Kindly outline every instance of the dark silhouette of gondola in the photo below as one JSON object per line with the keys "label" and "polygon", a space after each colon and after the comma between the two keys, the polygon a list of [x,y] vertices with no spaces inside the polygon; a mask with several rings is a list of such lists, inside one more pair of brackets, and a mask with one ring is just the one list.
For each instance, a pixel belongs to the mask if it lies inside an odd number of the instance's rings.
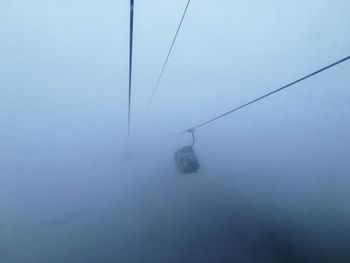
{"label": "dark silhouette of gondola", "polygon": [[174,158],[176,166],[180,174],[196,173],[200,168],[200,163],[199,165],[198,159],[193,148],[193,147],[195,143],[194,130],[191,129],[187,131],[192,134],[192,144],[178,149],[175,153]]}

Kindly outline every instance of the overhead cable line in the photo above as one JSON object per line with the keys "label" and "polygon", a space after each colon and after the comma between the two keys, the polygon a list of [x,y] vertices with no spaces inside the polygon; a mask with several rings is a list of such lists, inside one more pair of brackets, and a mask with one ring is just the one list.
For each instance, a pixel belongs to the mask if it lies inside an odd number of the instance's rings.
{"label": "overhead cable line", "polygon": [[288,84],[283,86],[268,93],[262,96],[248,102],[231,110],[217,116],[211,119],[191,128],[185,131],[179,133],[177,134],[181,134],[192,131],[217,120],[248,106],[263,99],[268,97],[281,91],[296,84],[305,80],[311,77],[329,69],[346,61],[350,59],[350,56],[347,56],[331,64],[313,72]]}
{"label": "overhead cable line", "polygon": [[130,132],[131,108],[131,102],[132,74],[132,64],[133,44],[133,30],[134,10],[134,0],[130,0],[130,27],[129,46],[129,85],[128,104],[128,135],[130,138]]}
{"label": "overhead cable line", "polygon": [[147,110],[149,110],[153,101],[155,95],[157,91],[161,80],[165,69],[167,65],[168,61],[172,51],[177,38],[178,34],[180,30],[188,8],[191,1],[192,0],[188,0],[181,19],[176,32],[175,34],[171,45],[164,63],[157,81],[156,85],[154,89],[151,97],[149,101],[148,108]]}

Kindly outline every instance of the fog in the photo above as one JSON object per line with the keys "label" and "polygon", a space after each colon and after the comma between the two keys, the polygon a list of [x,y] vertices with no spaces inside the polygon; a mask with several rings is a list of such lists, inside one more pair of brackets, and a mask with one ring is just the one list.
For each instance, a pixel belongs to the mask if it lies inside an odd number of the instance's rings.
{"label": "fog", "polygon": [[349,262],[350,221],[350,140],[350,116],[349,61],[240,111],[197,129],[194,148],[202,165],[198,173],[179,175],[173,160],[175,149],[191,143],[190,134],[172,135],[194,126],[348,55],[350,43],[348,13],[350,2],[344,0],[274,1],[230,1],[192,0],[168,65],[151,108],[147,113],[147,106],[169,47],[187,1],[169,0],[135,1],[134,56],[131,132],[130,144],[127,137],[129,1],[60,0],[0,1],[0,263],[73,262],[306,262]]}

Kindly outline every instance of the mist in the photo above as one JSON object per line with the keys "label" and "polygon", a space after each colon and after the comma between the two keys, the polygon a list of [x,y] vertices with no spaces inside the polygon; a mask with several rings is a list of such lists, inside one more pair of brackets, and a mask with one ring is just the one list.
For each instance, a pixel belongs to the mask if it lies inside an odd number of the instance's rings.
{"label": "mist", "polygon": [[344,0],[275,1],[271,0],[257,1],[192,1],[152,106],[147,112],[147,106],[182,13],[187,1],[161,0],[135,1],[133,80],[130,141],[127,137],[129,1],[33,0],[13,0],[0,2],[0,263],[75,262],[327,262],[349,262],[350,225],[350,161],[350,117],[349,61],[240,111],[202,127],[195,132],[196,140],[194,147],[201,167],[198,173],[180,175],[175,168],[174,154],[177,149],[192,142],[190,134],[174,135],[205,121],[348,55],[350,45],[348,12],[350,3]]}

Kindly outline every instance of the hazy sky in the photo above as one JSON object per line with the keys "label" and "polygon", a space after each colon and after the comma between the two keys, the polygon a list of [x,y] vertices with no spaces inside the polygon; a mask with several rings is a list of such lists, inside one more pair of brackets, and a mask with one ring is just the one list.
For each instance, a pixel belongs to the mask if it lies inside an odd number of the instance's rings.
{"label": "hazy sky", "polygon": [[[162,132],[175,132],[198,123],[335,60],[347,54],[350,40],[348,33],[349,20],[347,11],[349,7],[348,1],[232,1],[192,1],[148,120],[151,125],[163,126]],[[74,125],[78,119],[85,128],[114,125],[121,133],[125,132],[127,93],[128,21],[128,1],[15,1],[1,2],[0,30],[1,34],[1,118],[4,136],[12,136],[20,130],[42,132],[51,126],[61,125],[65,126]],[[186,1],[159,1],[135,2],[135,36],[133,106],[133,127],[144,120],[144,112]],[[348,65],[343,65],[264,102],[218,123],[225,128],[238,126],[237,115],[251,119],[272,118],[268,111],[265,116],[257,116],[258,112],[278,109],[280,116],[286,116],[284,111],[295,113],[335,106],[340,107],[349,93],[346,85]],[[223,128],[210,127],[218,133]],[[323,99],[328,100],[323,103],[316,102]]]}
{"label": "hazy sky", "polygon": [[[133,144],[164,143],[174,148],[190,139],[185,136],[170,139],[168,135],[188,128],[348,55],[350,43],[348,10],[350,5],[346,0],[300,1],[219,1],[192,1],[150,113],[145,115],[146,107],[185,5],[187,1],[159,1],[135,2],[135,40],[132,109]],[[0,2],[0,95],[1,147],[2,165],[16,164],[35,151],[56,151],[61,147],[63,152],[74,146],[103,142],[114,148],[124,147],[127,128],[128,27],[129,1],[84,1],[14,0]],[[245,151],[251,148],[257,156],[269,147],[271,159],[276,158],[275,153],[300,156],[324,153],[323,159],[336,155],[332,160],[343,160],[350,152],[348,140],[350,125],[347,119],[350,113],[349,63],[345,63],[275,96],[209,125],[198,131],[198,148]],[[248,152],[247,158],[253,158]]]}
{"label": "hazy sky", "polygon": [[[0,187],[0,195],[7,198],[0,208],[17,213],[30,213],[40,200],[43,208],[68,202],[61,194],[63,190],[73,200],[87,198],[88,192],[107,186],[96,175],[113,173],[113,159],[126,148],[127,124],[129,1],[112,0],[2,0],[0,4],[0,175],[4,181]],[[176,148],[190,140],[188,136],[170,137],[169,135],[191,127],[344,57],[350,55],[350,2],[346,0],[244,0],[192,0],[169,62],[150,112],[146,116],[146,108],[187,0],[135,0],[133,92],[132,101],[132,143],[135,148],[135,155],[147,155],[153,160],[134,165],[141,171],[144,164],[153,163],[152,169],[158,171],[164,168],[158,159],[172,161],[172,155]],[[349,180],[350,133],[350,62],[345,63],[252,106],[202,128],[198,131],[196,149],[200,157],[203,172],[215,174],[219,171],[228,171],[238,175],[237,167],[248,174],[264,171],[276,175],[281,186],[290,176],[308,178],[306,184],[319,175],[320,188],[338,190],[345,196]],[[265,182],[277,195],[286,190],[274,188],[275,180]],[[90,186],[81,191],[80,183],[87,173]],[[95,163],[109,164],[102,172]],[[330,183],[336,176],[341,183],[335,186]],[[98,189],[94,194],[105,197]],[[64,173],[66,179],[56,179]],[[45,190],[38,195],[42,185]]]}

